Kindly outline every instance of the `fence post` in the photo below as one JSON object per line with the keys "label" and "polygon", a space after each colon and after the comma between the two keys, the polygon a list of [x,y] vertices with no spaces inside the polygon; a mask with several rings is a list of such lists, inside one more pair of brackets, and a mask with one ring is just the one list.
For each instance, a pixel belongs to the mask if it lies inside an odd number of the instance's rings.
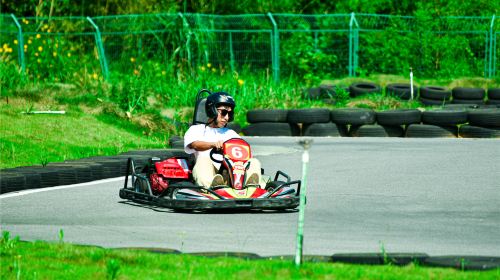
{"label": "fence post", "polygon": [[22,28],[20,24],[14,14],[11,14],[11,16],[18,29],[18,60],[21,67],[21,71],[24,76],[25,73],[25,66],[24,47],[24,43],[23,39]]}
{"label": "fence post", "polygon": [[95,29],[96,30],[95,35],[96,44],[98,49],[99,60],[103,74],[105,80],[108,80],[109,76],[109,72],[106,58],[102,41],[102,39],[100,31],[98,27],[90,17],[87,17],[87,19],[90,23]]}
{"label": "fence post", "polygon": [[492,19],[490,26],[490,41],[489,62],[489,69],[488,74],[489,72],[489,78],[492,78],[497,74],[495,73],[496,69],[496,64],[495,66],[496,58],[496,37],[494,31],[495,14],[494,16],[493,14]]}
{"label": "fence post", "polygon": [[[355,18],[355,12],[351,13],[351,17],[349,25],[349,76],[354,77],[357,69],[358,63],[358,59],[357,55],[358,47],[359,34],[358,32],[359,26],[356,19]],[[356,28],[352,28],[355,26],[356,24]]]}
{"label": "fence post", "polygon": [[229,35],[229,40],[230,56],[230,63],[231,71],[234,72],[234,57],[233,44],[232,37],[232,33],[230,30]]}
{"label": "fence post", "polygon": [[[188,58],[188,63],[190,67],[192,67],[191,60],[192,59],[191,55],[190,46],[191,36],[191,32],[189,32],[188,34],[187,32],[186,46],[186,50]],[[178,14],[181,19],[183,23],[183,27],[186,28],[190,28],[189,24],[184,16],[180,11]]]}
{"label": "fence post", "polygon": [[267,14],[273,26],[271,45],[272,60],[273,76],[275,82],[278,83],[280,79],[280,72],[279,45],[279,32],[278,27],[271,13],[269,11]]}

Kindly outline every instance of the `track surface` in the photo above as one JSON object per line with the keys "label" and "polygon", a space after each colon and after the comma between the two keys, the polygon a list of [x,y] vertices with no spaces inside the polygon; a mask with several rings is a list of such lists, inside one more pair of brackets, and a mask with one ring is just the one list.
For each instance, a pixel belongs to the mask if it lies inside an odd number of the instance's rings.
{"label": "track surface", "polygon": [[[379,252],[383,249],[387,252],[420,252],[432,255],[477,255],[500,256],[500,140],[438,139],[315,138],[310,154],[305,230],[304,253],[327,255],[336,253]],[[26,240],[58,240],[59,230],[63,229],[65,242],[115,247],[142,247],[171,248],[185,252],[232,251],[256,253],[263,256],[276,255],[290,255],[295,253],[295,237],[298,212],[276,213],[218,213],[204,214],[174,213],[168,210],[141,206],[121,200],[117,195],[124,178],[114,179],[33,193],[0,195],[1,228]],[[295,179],[301,176],[301,148],[297,143],[298,138],[246,138],[252,145],[255,154],[261,161],[268,175],[279,169],[287,172]]]}

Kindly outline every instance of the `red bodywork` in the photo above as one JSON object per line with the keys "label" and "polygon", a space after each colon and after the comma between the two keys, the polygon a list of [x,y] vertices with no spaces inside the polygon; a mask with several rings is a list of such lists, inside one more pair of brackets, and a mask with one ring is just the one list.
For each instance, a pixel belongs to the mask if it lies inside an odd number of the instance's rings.
{"label": "red bodywork", "polygon": [[154,163],[154,172],[150,173],[151,188],[154,194],[158,194],[162,192],[167,189],[169,184],[169,180],[175,179],[180,180],[184,179],[185,180],[189,179],[191,172],[185,159],[178,159],[174,157],[162,161]]}

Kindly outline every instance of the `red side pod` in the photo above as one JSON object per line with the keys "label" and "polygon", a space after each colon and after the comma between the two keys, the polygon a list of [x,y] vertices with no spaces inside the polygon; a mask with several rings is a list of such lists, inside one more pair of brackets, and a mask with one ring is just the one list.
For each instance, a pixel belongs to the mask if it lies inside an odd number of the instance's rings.
{"label": "red side pod", "polygon": [[174,157],[160,162],[156,162],[155,165],[156,172],[160,175],[164,176],[165,178],[172,179],[188,179],[191,172],[188,167],[187,163],[185,159],[178,159]]}

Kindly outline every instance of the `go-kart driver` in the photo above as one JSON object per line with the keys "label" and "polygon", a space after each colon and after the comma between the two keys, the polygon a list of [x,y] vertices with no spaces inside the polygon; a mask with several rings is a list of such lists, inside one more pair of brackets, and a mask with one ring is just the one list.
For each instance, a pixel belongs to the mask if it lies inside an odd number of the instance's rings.
{"label": "go-kart driver", "polygon": [[[234,109],[236,105],[234,100],[228,93],[222,92],[216,92],[209,95],[206,100],[205,108],[208,119],[206,124],[200,124],[191,126],[185,134],[184,139],[184,151],[189,154],[195,153],[196,161],[193,170],[193,178],[197,184],[208,188],[216,186],[226,185],[227,180],[221,175],[217,173],[220,167],[220,163],[213,162],[210,157],[210,153],[211,149],[221,149],[224,142],[229,139],[234,138],[240,138],[240,136],[233,130],[225,126],[234,119]],[[251,157],[249,169],[246,172],[246,185],[257,185],[260,181],[261,163],[256,159]]]}

